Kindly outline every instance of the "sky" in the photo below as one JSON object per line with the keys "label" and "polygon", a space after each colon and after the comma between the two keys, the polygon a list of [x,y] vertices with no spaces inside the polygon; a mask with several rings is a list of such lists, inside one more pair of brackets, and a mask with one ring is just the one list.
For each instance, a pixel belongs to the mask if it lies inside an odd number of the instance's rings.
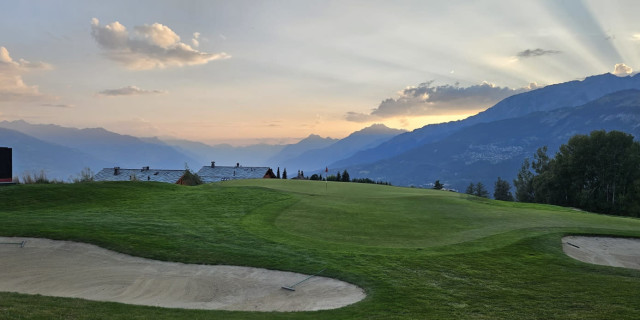
{"label": "sky", "polygon": [[637,21],[640,1],[482,1],[312,1],[73,1],[20,1],[0,0],[0,119],[78,127],[101,127],[123,134],[180,138],[215,144],[291,143],[313,134],[340,139],[375,122],[410,131],[428,124],[467,118],[511,95],[549,85],[610,72],[624,77],[640,67],[640,25]]}

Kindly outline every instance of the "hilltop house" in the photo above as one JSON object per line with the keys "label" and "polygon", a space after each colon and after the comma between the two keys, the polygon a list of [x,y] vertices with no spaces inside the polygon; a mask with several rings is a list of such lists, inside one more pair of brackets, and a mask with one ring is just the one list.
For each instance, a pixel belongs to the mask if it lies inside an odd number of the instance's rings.
{"label": "hilltop house", "polygon": [[[119,167],[109,168],[104,168],[94,176],[94,181],[151,181],[169,183],[175,184],[179,182],[184,174],[185,170],[176,170],[150,169],[148,166],[141,169],[123,169]],[[197,173],[204,183],[242,179],[251,179],[276,178],[272,170],[268,167],[242,167],[239,163],[234,166],[216,166],[213,161],[211,166],[203,166]]]}
{"label": "hilltop house", "polygon": [[171,183],[175,184],[183,175],[185,170],[175,170],[151,169],[147,166],[140,169],[123,169],[119,167],[109,168],[104,168],[94,176],[94,181],[149,181]]}
{"label": "hilltop house", "polygon": [[[214,161],[210,166],[203,166],[197,173],[205,184],[206,183],[230,180],[245,179],[254,179],[269,178],[273,175],[273,171],[269,167],[242,167],[239,163],[234,166],[216,166]],[[271,170],[271,176],[267,173]]]}

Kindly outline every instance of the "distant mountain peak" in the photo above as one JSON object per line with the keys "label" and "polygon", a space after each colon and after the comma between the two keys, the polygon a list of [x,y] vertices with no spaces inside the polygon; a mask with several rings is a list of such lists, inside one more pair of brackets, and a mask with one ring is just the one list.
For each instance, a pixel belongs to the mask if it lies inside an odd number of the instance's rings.
{"label": "distant mountain peak", "polygon": [[323,143],[329,141],[335,141],[338,139],[333,139],[329,137],[324,138],[319,135],[315,134],[310,134],[310,135],[303,139],[298,142],[299,143]]}
{"label": "distant mountain peak", "polygon": [[1,122],[0,123],[1,124],[21,124],[19,125],[30,124],[24,120],[20,119],[18,120],[11,121],[5,120]]}
{"label": "distant mountain peak", "polygon": [[353,133],[370,134],[394,134],[392,133],[398,134],[406,131],[407,130],[390,128],[385,125],[381,123],[375,123],[368,127],[366,127],[358,131],[357,131]]}

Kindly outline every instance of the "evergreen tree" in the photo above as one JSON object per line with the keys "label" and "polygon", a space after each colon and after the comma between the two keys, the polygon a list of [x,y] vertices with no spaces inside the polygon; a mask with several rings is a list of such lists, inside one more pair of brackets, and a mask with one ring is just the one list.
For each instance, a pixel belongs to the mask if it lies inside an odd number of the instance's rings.
{"label": "evergreen tree", "polygon": [[438,190],[442,190],[444,187],[444,185],[439,182],[441,181],[437,180],[436,180],[434,184],[434,185],[433,189]]}
{"label": "evergreen tree", "polygon": [[476,185],[475,190],[475,195],[479,197],[489,198],[489,193],[482,182],[478,182]]}
{"label": "evergreen tree", "polygon": [[287,179],[287,172],[285,167],[283,170],[282,177],[282,179]]}
{"label": "evergreen tree", "polygon": [[349,174],[346,169],[343,172],[342,176],[342,180],[340,181],[345,182],[350,182],[350,178]]}
{"label": "evergreen tree", "polygon": [[465,193],[471,195],[475,194],[475,187],[474,183],[471,182],[469,186],[467,188]]}
{"label": "evergreen tree", "polygon": [[563,198],[561,195],[554,192],[555,187],[552,185],[555,183],[552,170],[551,169],[554,164],[547,154],[547,146],[538,148],[534,156],[534,160],[531,164],[531,166],[538,175],[534,177],[532,182],[534,201],[540,203],[552,203],[552,199]]}
{"label": "evergreen tree", "polygon": [[513,180],[513,183],[516,190],[515,199],[520,202],[534,202],[534,193],[533,184],[534,174],[530,170],[530,165],[529,160],[530,159],[526,158],[523,163],[521,168],[517,176],[517,179]]}
{"label": "evergreen tree", "polygon": [[336,181],[340,181],[338,182],[342,181],[341,175],[339,171],[336,175]]}
{"label": "evergreen tree", "polygon": [[510,184],[505,180],[502,180],[499,176],[496,182],[495,181],[494,194],[494,199],[498,200],[507,201],[513,201],[514,199],[512,194],[510,190],[511,188]]}
{"label": "evergreen tree", "polygon": [[548,155],[547,154],[548,149],[547,145],[537,149],[535,154],[534,155],[534,160],[531,165],[535,172],[539,174],[544,171],[546,171],[549,167],[550,163],[550,159]]}
{"label": "evergreen tree", "polygon": [[278,166],[277,171],[277,176],[276,174],[278,180],[279,179],[281,178],[280,172],[280,168]]}

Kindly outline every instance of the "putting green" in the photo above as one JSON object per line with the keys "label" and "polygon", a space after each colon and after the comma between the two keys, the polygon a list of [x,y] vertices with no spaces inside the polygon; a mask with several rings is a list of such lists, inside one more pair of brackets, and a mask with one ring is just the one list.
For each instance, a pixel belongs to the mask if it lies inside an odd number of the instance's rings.
{"label": "putting green", "polygon": [[[306,246],[322,246],[333,244],[363,247],[396,248],[426,248],[457,244],[508,234],[514,240],[535,232],[537,228],[560,228],[593,227],[595,219],[611,225],[611,220],[604,216],[577,212],[571,209],[552,206],[537,206],[532,211],[529,204],[490,201],[454,192],[345,183],[329,183],[301,181],[274,182],[260,184],[275,189],[298,193],[298,198],[294,204],[282,210],[261,213],[244,219],[248,224],[261,225],[256,231],[266,237],[284,242],[296,239]],[[255,181],[238,181],[233,185],[253,185]],[[614,222],[623,228],[630,228],[624,221]],[[265,225],[275,229],[268,233],[264,232]],[[499,244],[505,245],[511,241]]]}

